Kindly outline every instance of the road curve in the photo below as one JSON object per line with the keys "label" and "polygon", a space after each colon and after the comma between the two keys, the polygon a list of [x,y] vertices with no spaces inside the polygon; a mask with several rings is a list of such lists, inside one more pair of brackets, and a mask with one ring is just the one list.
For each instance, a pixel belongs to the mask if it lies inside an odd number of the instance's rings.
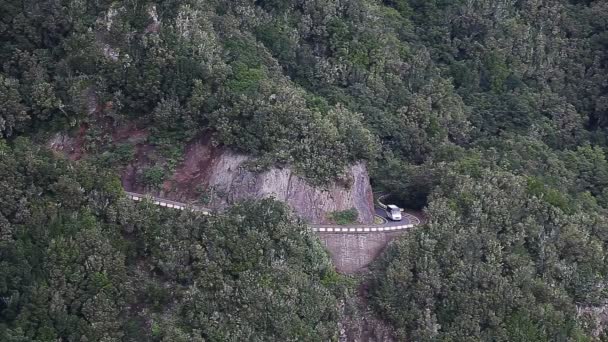
{"label": "road curve", "polygon": [[[406,212],[402,212],[403,221],[392,221],[387,219],[386,212],[378,206],[375,210],[377,216],[383,219],[383,223],[378,224],[374,224],[330,225],[309,224],[309,230],[322,233],[370,233],[406,230],[420,224],[421,220],[415,216]],[[149,195],[130,192],[126,192],[127,198],[136,201],[148,200],[157,205],[164,207],[182,210],[190,210],[196,212],[200,212],[204,215],[210,215],[214,210],[193,204],[189,204],[156,197]]]}

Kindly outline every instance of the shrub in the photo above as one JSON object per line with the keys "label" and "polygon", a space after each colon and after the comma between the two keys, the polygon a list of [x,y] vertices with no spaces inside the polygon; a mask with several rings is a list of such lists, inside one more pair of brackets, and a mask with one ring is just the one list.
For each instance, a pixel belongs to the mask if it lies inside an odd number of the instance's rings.
{"label": "shrub", "polygon": [[357,222],[358,217],[358,213],[356,209],[355,208],[351,208],[351,209],[340,211],[335,211],[329,214],[330,221],[331,220],[337,224],[342,225],[351,224]]}
{"label": "shrub", "polygon": [[159,187],[165,179],[166,176],[165,171],[162,167],[158,166],[154,166],[144,170],[141,176],[143,184],[155,187]]}

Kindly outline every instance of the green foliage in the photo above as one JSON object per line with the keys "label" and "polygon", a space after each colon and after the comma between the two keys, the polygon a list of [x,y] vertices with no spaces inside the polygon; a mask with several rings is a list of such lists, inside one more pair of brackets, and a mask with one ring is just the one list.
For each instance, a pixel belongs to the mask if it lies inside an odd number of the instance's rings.
{"label": "green foliage", "polygon": [[572,212],[573,210],[569,204],[567,199],[557,190],[548,188],[540,181],[531,177],[528,181],[528,192],[533,195],[543,199],[548,203],[554,206],[559,208],[565,212]]}
{"label": "green foliage", "polygon": [[244,341],[332,340],[337,338],[338,306],[337,290],[342,284],[320,243],[297,221],[283,204],[270,200],[242,203],[232,208],[224,215],[209,217],[190,212],[164,209],[147,202],[136,205],[115,189],[116,179],[111,173],[84,163],[72,164],[22,138],[18,138],[11,144],[0,141],[0,246],[0,334],[1,341],[97,340]]}
{"label": "green foliage", "polygon": [[[316,186],[341,178],[349,165],[364,160],[372,170],[373,185],[405,206],[420,209],[429,206],[430,226],[407,236],[391,247],[375,271],[374,300],[377,309],[396,326],[399,336],[414,340],[584,340],[590,331],[575,316],[575,305],[593,308],[606,300],[599,279],[605,278],[606,214],[608,203],[608,99],[605,79],[608,63],[608,3],[604,1],[374,0],[336,1],[174,1],[96,2],[44,0],[35,2],[5,0],[0,7],[0,137],[12,140],[0,145],[0,223],[1,340],[230,340],[326,340],[334,337],[334,298],[322,285],[336,283],[322,252],[292,221],[278,218],[288,215],[273,203],[246,204],[231,213],[244,218],[255,212],[273,222],[273,228],[258,220],[249,227],[234,217],[208,221],[185,215],[170,219],[146,205],[120,210],[121,184],[105,170],[137,161],[147,165],[140,173],[142,183],[158,188],[181,161],[185,143],[208,133],[219,144],[257,158],[249,167],[259,171],[288,164]],[[84,163],[72,169],[19,137],[32,134],[38,141],[47,140],[48,131],[73,132],[95,166]],[[132,125],[150,132],[146,141],[156,152],[147,151],[134,139],[114,141],[123,125]],[[131,294],[151,309],[141,316],[132,313]],[[147,286],[155,298],[145,297],[135,283]],[[297,303],[285,288],[303,295]],[[271,307],[271,317],[256,304]],[[298,259],[315,260],[312,268]],[[294,244],[282,245],[277,236]],[[175,300],[167,304],[167,290]],[[263,213],[270,208],[278,217]],[[322,289],[312,294],[306,287]]]}
{"label": "green foliage", "polygon": [[329,219],[339,225],[344,225],[356,223],[358,219],[358,211],[354,208],[340,211],[335,211],[328,214]]}
{"label": "green foliage", "polygon": [[232,79],[227,82],[227,86],[228,90],[232,93],[256,93],[258,89],[259,82],[265,78],[265,74],[263,70],[258,68],[249,68],[242,64],[233,66],[234,75],[234,79]]}
{"label": "green foliage", "polygon": [[276,22],[259,26],[255,32],[256,34],[256,38],[262,42],[267,48],[271,50],[273,55],[281,62],[289,65],[294,63],[295,55],[295,50],[294,43],[290,38],[288,34],[289,27],[281,22]]}
{"label": "green foliage", "polygon": [[486,76],[488,79],[489,87],[492,91],[496,92],[500,92],[504,90],[505,86],[505,81],[509,75],[509,71],[508,67],[505,62],[505,58],[504,54],[497,52],[491,52],[486,55],[484,63]]}
{"label": "green foliage", "polygon": [[[180,303],[181,318],[189,330],[200,331],[202,338],[214,340],[283,340],[297,338],[314,340],[328,338],[335,335],[336,300],[329,290],[322,285],[324,275],[330,270],[329,261],[321,246],[305,232],[305,227],[292,224],[290,215],[284,206],[269,200],[258,203],[247,202],[234,207],[224,216],[192,221],[188,216],[169,219],[162,223],[158,231],[142,232],[141,238],[149,241],[160,240],[158,246],[175,246],[168,248],[153,248],[151,256],[153,263],[162,273],[162,277],[187,287],[187,295]],[[242,323],[237,326],[230,323],[236,318]],[[166,337],[166,330],[160,332]]]}
{"label": "green foliage", "polygon": [[[120,338],[122,322],[129,291],[125,266],[124,255],[114,247],[112,224],[104,219],[104,206],[107,214],[115,210],[115,201],[123,196],[107,188],[106,184],[112,184],[114,176],[101,170],[73,167],[20,137],[0,155],[2,199],[3,206],[0,212],[1,231],[0,252],[3,256],[0,269],[0,296],[8,299],[0,305],[0,339],[4,340],[23,334],[24,340],[67,339],[79,339],[84,338],[96,340]],[[108,208],[108,203],[114,203],[114,208]]]}
{"label": "green foliage", "polygon": [[203,205],[205,205],[209,204],[213,202],[215,198],[227,198],[227,196],[226,192],[220,189],[218,189],[212,186],[205,188],[201,187],[197,188],[198,197],[198,202]]}
{"label": "green foliage", "polygon": [[22,127],[30,118],[27,114],[26,107],[22,102],[18,89],[19,84],[18,80],[5,78],[4,75],[0,74],[0,131],[3,136],[11,136],[14,130],[20,130]]}
{"label": "green foliage", "polygon": [[98,162],[103,165],[126,165],[134,159],[135,155],[135,150],[133,145],[127,143],[123,143],[112,146],[109,150],[104,152],[98,156]]}
{"label": "green foliage", "polygon": [[141,178],[143,184],[148,185],[154,187],[158,187],[162,184],[166,177],[166,172],[164,168],[159,166],[152,166],[142,171]]}
{"label": "green foliage", "polygon": [[[371,298],[379,312],[396,326],[400,338],[425,341],[448,339],[540,341],[578,339],[589,333],[576,317],[576,308],[595,305],[597,299],[603,297],[600,283],[608,271],[601,260],[605,254],[605,212],[568,213],[554,207],[553,199],[538,198],[537,193],[550,194],[535,181],[501,172],[484,170],[479,180],[466,176],[454,175],[446,177],[444,183],[433,192],[428,211],[430,219],[428,224],[405,236],[390,247],[375,267]],[[601,221],[602,233],[591,228],[597,220]]]}

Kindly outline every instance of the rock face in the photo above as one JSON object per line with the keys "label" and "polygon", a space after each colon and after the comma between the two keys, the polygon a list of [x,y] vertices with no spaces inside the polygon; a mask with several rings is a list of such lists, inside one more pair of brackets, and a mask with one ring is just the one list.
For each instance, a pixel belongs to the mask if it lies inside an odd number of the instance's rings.
{"label": "rock face", "polygon": [[601,305],[595,306],[577,306],[577,316],[579,320],[584,322],[584,325],[588,327],[592,332],[593,336],[597,338],[604,333],[605,333],[608,328],[608,301],[604,301]]}
{"label": "rock face", "polygon": [[[349,185],[331,184],[325,188],[313,187],[289,168],[273,168],[261,173],[251,172],[243,165],[251,158],[224,148],[214,147],[208,139],[201,139],[187,147],[184,160],[169,180],[164,183],[163,188],[158,195],[166,198],[184,201],[201,199],[201,193],[207,200],[206,206],[216,209],[221,209],[236,201],[251,198],[255,199],[273,197],[288,204],[301,217],[309,223],[331,223],[327,216],[332,212],[356,208],[361,223],[373,223],[373,197],[367,170],[363,163],[354,164],[348,171]],[[135,167],[127,170],[123,176],[123,182],[128,191],[144,191],[134,180]]]}

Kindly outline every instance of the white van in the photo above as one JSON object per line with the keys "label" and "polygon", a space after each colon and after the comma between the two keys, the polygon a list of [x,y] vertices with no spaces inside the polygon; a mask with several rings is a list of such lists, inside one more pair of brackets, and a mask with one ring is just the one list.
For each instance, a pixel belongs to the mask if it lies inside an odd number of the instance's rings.
{"label": "white van", "polygon": [[402,217],[400,208],[395,205],[389,204],[391,205],[387,205],[386,212],[387,217],[391,220],[394,221],[401,221]]}

